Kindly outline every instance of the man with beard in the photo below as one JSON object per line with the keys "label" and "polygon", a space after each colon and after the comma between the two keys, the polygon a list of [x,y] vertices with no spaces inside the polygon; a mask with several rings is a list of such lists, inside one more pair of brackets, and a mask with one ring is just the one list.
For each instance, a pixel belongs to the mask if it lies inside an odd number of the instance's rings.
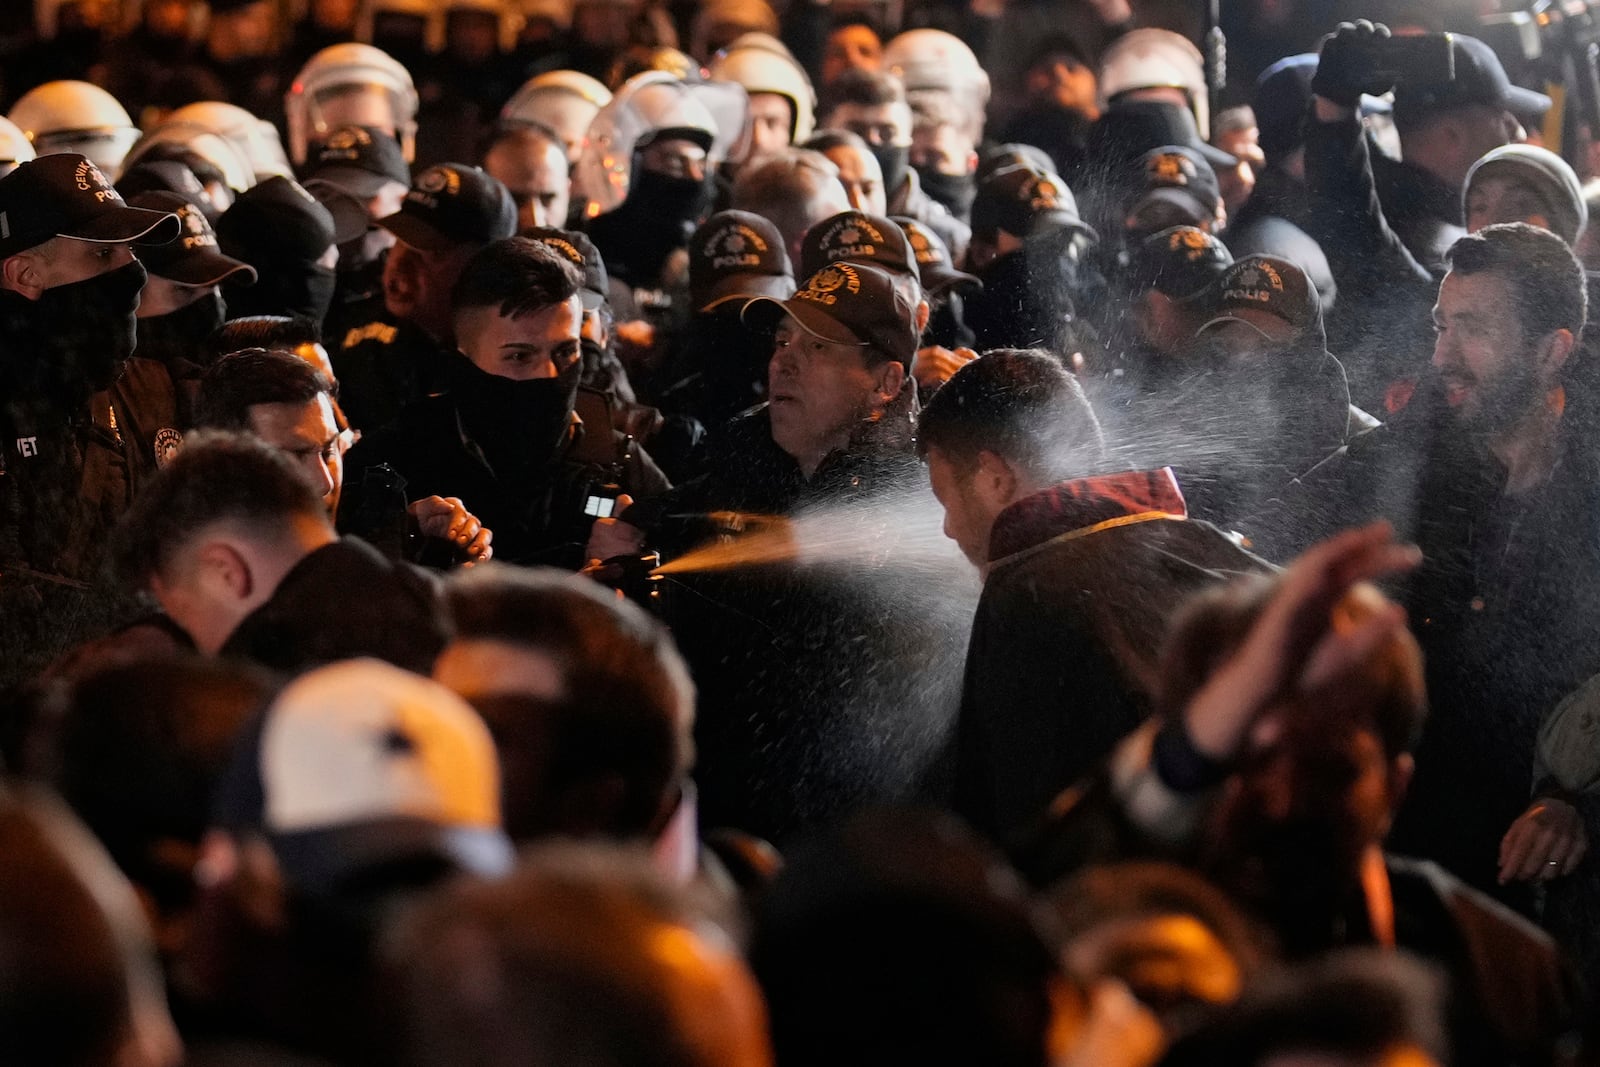
{"label": "man with beard", "polygon": [[1600,541],[1594,525],[1600,510],[1600,479],[1578,415],[1586,398],[1568,393],[1573,354],[1585,325],[1587,301],[1584,270],[1560,237],[1520,222],[1488,226],[1454,244],[1433,312],[1437,405],[1420,394],[1400,417],[1352,448],[1342,471],[1345,502],[1337,522],[1382,515],[1415,538],[1427,559],[1404,593],[1426,656],[1433,715],[1417,753],[1417,776],[1394,828],[1395,846],[1437,861],[1468,883],[1521,909],[1532,910],[1534,885],[1570,876],[1582,853],[1584,829],[1570,798],[1547,782],[1529,798],[1536,730],[1541,716],[1600,669]]}
{"label": "man with beard", "polygon": [[215,233],[197,205],[177,193],[145,192],[132,198],[132,206],[178,215],[183,230],[179,239],[166,245],[154,246],[140,254],[148,274],[137,313],[137,356],[162,363],[179,389],[180,421],[186,428],[192,421],[191,405],[198,378],[206,362],[205,342],[226,320],[226,305],[219,286],[225,282],[253,285],[258,274],[248,263],[220,253]]}
{"label": "man with beard", "polygon": [[467,263],[455,287],[453,332],[459,346],[445,366],[446,391],[411,405],[389,430],[368,437],[349,453],[348,466],[356,472],[388,462],[405,480],[409,499],[435,495],[458,498],[495,531],[495,557],[512,562],[580,566],[590,523],[630,496],[663,493],[669,484],[644,451],[608,426],[587,426],[573,414],[581,370],[582,279],[574,265],[540,243],[521,237],[492,242]]}
{"label": "man with beard", "polygon": [[355,323],[340,337],[332,358],[342,388],[341,399],[354,426],[365,433],[377,432],[393,422],[405,405],[438,391],[452,358],[453,334],[450,293],[468,260],[489,242],[509,237],[516,231],[516,207],[504,185],[476,167],[444,162],[424,170],[415,179],[398,212],[379,220],[379,225],[397,236],[384,264],[381,303],[364,316],[351,313],[348,320]]}
{"label": "man with beard", "polygon": [[135,343],[135,314],[146,273],[133,254],[132,241],[159,243],[177,236],[178,220],[170,214],[127,207],[98,168],[80,155],[53,155],[23,164],[0,181],[0,405],[0,601],[0,644],[7,649],[5,676],[19,677],[31,660],[46,660],[51,648],[83,636],[74,629],[87,623],[87,587],[108,529],[179,439],[172,382],[158,362],[129,359]]}
{"label": "man with beard", "polygon": [[1047,828],[1029,844],[1021,866],[1037,881],[1046,882],[1112,854],[1174,857],[1205,873],[1272,929],[1285,956],[1311,958],[1343,946],[1371,945],[1413,952],[1442,966],[1452,985],[1450,1027],[1461,1064],[1549,1063],[1574,1024],[1574,994],[1554,944],[1534,927],[1437,867],[1384,849],[1385,833],[1406,790],[1426,709],[1421,653],[1400,609],[1366,582],[1417,567],[1417,548],[1395,543],[1392,528],[1381,523],[1348,531],[1313,547],[1276,579],[1254,579],[1209,591],[1184,610],[1163,648],[1159,715],[1119,745],[1099,773],[1058,800]]}

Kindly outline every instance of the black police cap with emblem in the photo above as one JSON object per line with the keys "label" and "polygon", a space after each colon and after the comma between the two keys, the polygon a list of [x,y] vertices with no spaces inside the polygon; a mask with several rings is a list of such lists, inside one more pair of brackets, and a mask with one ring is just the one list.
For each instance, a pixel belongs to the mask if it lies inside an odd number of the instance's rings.
{"label": "black police cap with emblem", "polygon": [[821,340],[873,350],[884,360],[897,361],[909,368],[919,346],[919,334],[916,325],[916,306],[896,276],[876,266],[839,260],[814,273],[790,299],[780,301],[766,296],[746,303],[742,316],[757,326],[772,327],[786,313],[804,329]]}
{"label": "black police cap with emblem", "polygon": [[552,227],[532,227],[521,230],[517,236],[527,238],[545,246],[577,267],[583,274],[584,282],[579,294],[584,311],[596,310],[609,299],[609,278],[600,252],[589,238],[581,232]]}
{"label": "black police cap with emblem", "polygon": [[0,180],[0,260],[61,236],[90,242],[160,244],[174,239],[179,233],[179,220],[170,213],[129,207],[98,168],[83,155],[56,154],[23,163]]}
{"label": "black police cap with emblem", "polygon": [[1065,230],[1075,230],[1093,237],[1095,231],[1081,220],[1075,199],[1065,182],[1056,174],[1024,166],[999,169],[980,184],[972,207],[971,220],[974,235],[992,241],[1000,231],[1022,238],[1036,237]]}
{"label": "black police cap with emblem", "polygon": [[905,233],[890,219],[849,209],[820,222],[807,231],[801,245],[800,276],[809,278],[831,263],[842,262],[869,264],[921,283],[920,269]]}
{"label": "black police cap with emblem", "polygon": [[1233,262],[1232,254],[1219,239],[1192,226],[1178,226],[1163,230],[1146,238],[1132,249],[1126,279],[1128,290],[1135,294],[1154,290],[1177,300],[1191,300],[1202,296],[1223,274]]}
{"label": "black police cap with emblem", "polygon": [[515,203],[503,184],[479,168],[457,163],[442,163],[431,166],[417,175],[398,212],[379,220],[379,224],[410,246],[429,252],[445,252],[469,245],[480,246],[515,235],[517,214]]}
{"label": "black police cap with emblem", "polygon": [[226,280],[244,284],[254,284],[258,274],[251,265],[222,253],[215,233],[197,204],[176,193],[163,191],[152,191],[138,194],[130,202],[131,206],[176,214],[182,229],[177,240],[140,250],[139,257],[151,275],[191,286],[210,286]]}
{"label": "black police cap with emblem", "polygon": [[401,147],[397,139],[379,127],[343,126],[330,131],[326,138],[311,149],[311,161],[306,170],[306,178],[327,182],[361,201],[369,200],[390,183],[410,187],[412,177]]}
{"label": "black police cap with emblem", "polygon": [[956,269],[947,245],[935,231],[912,218],[896,216],[893,220],[905,234],[918,267],[923,286],[930,295],[939,295],[952,290],[976,291],[983,288],[983,282],[975,276]]}
{"label": "black police cap with emblem", "polygon": [[690,296],[693,306],[702,313],[734,299],[762,296],[784,299],[795,293],[795,282],[782,235],[775,225],[762,216],[747,211],[727,210],[713,215],[696,230],[689,243]]}
{"label": "black police cap with emblem", "polygon": [[1196,222],[1215,219],[1222,202],[1219,181],[1213,168],[1198,152],[1185,146],[1169,145],[1159,147],[1145,154],[1140,161],[1141,185],[1130,204],[1129,215],[1137,214],[1148,203],[1159,201],[1174,204],[1193,217]]}
{"label": "black police cap with emblem", "polygon": [[231,207],[218,219],[215,229],[223,247],[252,262],[279,261],[298,263],[315,263],[339,237],[334,217],[311,193],[289,177],[275,176],[240,194]]}
{"label": "black police cap with emblem", "polygon": [[1291,261],[1267,255],[1250,255],[1238,260],[1222,274],[1211,291],[1213,301],[1212,316],[1200,329],[1200,333],[1224,323],[1238,321],[1257,326],[1240,313],[1246,311],[1265,313],[1289,325],[1298,340],[1309,333],[1325,346],[1325,335],[1317,290],[1304,271]]}

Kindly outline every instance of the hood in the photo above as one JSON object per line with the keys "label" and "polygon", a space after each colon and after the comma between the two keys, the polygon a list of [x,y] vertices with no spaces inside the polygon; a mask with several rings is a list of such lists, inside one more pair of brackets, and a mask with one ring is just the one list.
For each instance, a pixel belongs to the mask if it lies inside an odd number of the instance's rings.
{"label": "hood", "polygon": [[1057,539],[1079,537],[1124,525],[1161,519],[1187,519],[1187,506],[1171,467],[1153,470],[1124,472],[1069,480],[1040,491],[1010,505],[997,518],[991,531],[989,562],[993,564],[1005,558]]}

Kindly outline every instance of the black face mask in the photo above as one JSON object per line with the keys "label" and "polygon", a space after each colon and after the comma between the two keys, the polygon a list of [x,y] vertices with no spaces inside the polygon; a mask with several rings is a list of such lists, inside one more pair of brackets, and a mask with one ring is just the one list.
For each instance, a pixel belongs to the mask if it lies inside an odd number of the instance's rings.
{"label": "black face mask", "polygon": [[660,220],[661,224],[698,224],[709,208],[713,196],[710,179],[702,180],[664,175],[641,167],[636,172],[636,181],[628,197],[628,204],[637,218],[653,221]]}
{"label": "black face mask", "polygon": [[237,291],[233,308],[234,316],[273,315],[298,316],[322,322],[332,304],[337,282],[335,270],[312,263],[292,262],[255,263],[260,275],[255,285]]}
{"label": "black face mask", "polygon": [[890,146],[872,147],[872,153],[878,162],[882,171],[883,183],[886,199],[892,203],[905,181],[909,168],[909,146]]}
{"label": "black face mask", "polygon": [[137,301],[146,279],[146,269],[136,260],[120,268],[86,280],[45,290],[32,306],[28,325],[50,353],[47,372],[56,378],[55,386],[64,397],[82,397],[110,387],[135,349]]}
{"label": "black face mask", "polygon": [[941,173],[931,168],[925,169],[917,168],[922,187],[932,199],[946,207],[955,218],[965,221],[969,219],[971,207],[976,195],[976,174],[950,175]]}
{"label": "black face mask", "polygon": [[165,315],[137,320],[137,345],[135,352],[139,357],[160,361],[171,370],[183,363],[199,366],[204,360],[203,347],[208,338],[226,321],[225,303],[219,291],[212,291],[189,305]]}
{"label": "black face mask", "polygon": [[581,361],[576,361],[558,377],[519,381],[483,372],[466,357],[459,354],[450,361],[450,390],[465,432],[481,448],[492,469],[502,478],[519,476],[542,467],[553,459],[567,432],[581,374]]}

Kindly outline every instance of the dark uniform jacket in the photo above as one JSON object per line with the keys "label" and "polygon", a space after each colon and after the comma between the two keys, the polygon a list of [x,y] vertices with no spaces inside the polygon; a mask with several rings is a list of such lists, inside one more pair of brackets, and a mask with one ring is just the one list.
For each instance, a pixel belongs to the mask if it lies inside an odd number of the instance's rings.
{"label": "dark uniform jacket", "polygon": [[1185,502],[1169,469],[1070,480],[1019,501],[998,516],[991,536],[991,558],[968,649],[957,743],[957,808],[975,827],[1002,840],[1038,819],[1052,798],[1087,772],[1148,715],[1158,687],[1157,658],[1169,616],[1187,596],[1205,586],[1266,567],[1208,523],[1187,520]]}
{"label": "dark uniform jacket", "polygon": [[[940,533],[926,474],[912,450],[907,411],[864,425],[852,446],[829,456],[809,480],[773,442],[765,408],[736,420],[717,441],[708,475],[673,492],[661,510],[669,517],[653,544],[668,540],[683,548],[716,526],[682,519],[687,513],[716,514],[726,523],[741,523],[770,551],[727,570],[698,570],[696,552],[677,559],[691,568],[668,576],[659,602],[697,685],[696,770],[703,826],[736,828],[781,843],[807,828],[829,824],[866,805],[931,798],[954,723],[962,657],[976,591],[969,568]],[[804,556],[784,546],[788,530],[815,549]],[[726,534],[705,549],[713,555],[742,543]],[[779,516],[795,525],[774,524],[763,534],[761,516]],[[924,556],[931,544],[949,552],[933,562]]]}
{"label": "dark uniform jacket", "polygon": [[407,404],[443,390],[448,366],[453,354],[419,327],[386,313],[380,299],[374,303],[373,313],[346,329],[342,337],[331,338],[330,355],[334,371],[340,385],[340,402],[352,426],[366,434],[379,432],[394,422]]}
{"label": "dark uniform jacket", "polygon": [[118,597],[94,587],[102,554],[115,524],[139,488],[180,445],[176,393],[166,370],[153,360],[130,359],[112,388],[76,403],[0,383],[0,597],[0,682],[15,680],[115,622],[125,607]]}
{"label": "dark uniform jacket", "polygon": [[365,470],[386,463],[405,480],[405,496],[411,501],[434,495],[460,498],[466,508],[494,533],[494,558],[508,563],[539,563],[575,569],[583,565],[583,551],[593,516],[584,514],[588,497],[597,490],[637,498],[658,496],[668,490],[669,482],[641,448],[628,446],[609,426],[594,430],[575,418],[560,452],[522,476],[496,471],[461,420],[454,400],[446,394],[428,397],[410,406],[388,430],[365,438],[349,453],[347,491],[357,490],[349,506],[360,508],[360,483]]}

